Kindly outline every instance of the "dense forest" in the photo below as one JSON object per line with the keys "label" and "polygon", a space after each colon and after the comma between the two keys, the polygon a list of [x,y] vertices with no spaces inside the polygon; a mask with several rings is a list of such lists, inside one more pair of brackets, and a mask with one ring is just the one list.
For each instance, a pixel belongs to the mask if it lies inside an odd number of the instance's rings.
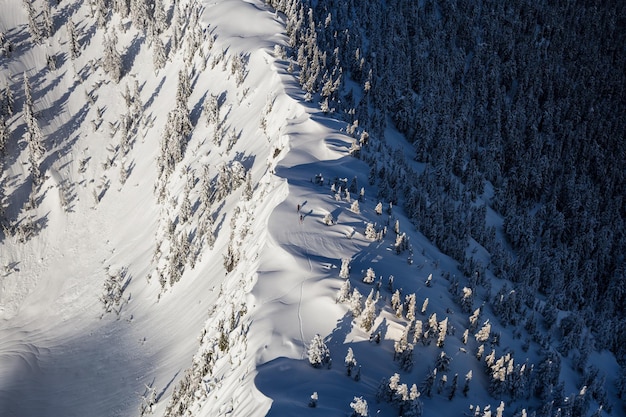
{"label": "dense forest", "polygon": [[[535,316],[543,316],[546,329],[555,327],[558,310],[573,312],[552,334],[562,338],[561,353],[576,349],[582,367],[590,346],[614,351],[622,363],[626,360],[626,336],[625,221],[626,87],[626,5],[618,1],[501,2],[493,1],[420,1],[392,0],[384,2],[270,0],[269,5],[285,13],[291,51],[300,67],[300,81],[309,98],[319,98],[322,110],[342,115],[360,147],[359,155],[372,165],[370,180],[379,184],[380,197],[403,206],[421,232],[459,262],[471,288],[480,287],[505,325],[509,323],[534,328]],[[391,121],[414,146],[417,164],[385,145],[384,128]],[[490,283],[483,277],[486,270],[510,282],[514,291],[491,295]],[[490,252],[488,265],[468,250],[473,240]],[[502,233],[486,220],[492,209],[503,218]],[[593,336],[585,336],[584,328],[591,329]]]}

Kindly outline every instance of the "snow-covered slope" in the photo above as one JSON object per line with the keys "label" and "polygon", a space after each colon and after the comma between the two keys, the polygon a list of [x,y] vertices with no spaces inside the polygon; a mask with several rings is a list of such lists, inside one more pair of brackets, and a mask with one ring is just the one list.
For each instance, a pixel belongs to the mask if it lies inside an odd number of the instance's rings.
{"label": "snow-covered slope", "polygon": [[[297,80],[297,68],[283,52],[288,42],[283,17],[261,2],[239,0],[155,2],[164,5],[168,23],[151,36],[138,19],[115,12],[98,13],[98,1],[61,2],[51,7],[52,34],[35,43],[26,8],[19,2],[0,0],[0,28],[13,51],[2,55],[0,87],[8,86],[15,98],[15,112],[5,117],[10,133],[2,179],[6,191],[5,232],[0,247],[0,416],[33,416],[192,415],[197,416],[346,415],[355,396],[368,401],[371,415],[398,415],[396,405],[375,398],[380,382],[398,372],[402,383],[419,387],[425,415],[458,414],[500,403],[490,396],[483,363],[474,357],[480,345],[475,334],[487,320],[498,323],[490,310],[483,311],[477,328],[463,341],[471,313],[464,312],[447,289],[457,280],[458,266],[409,226],[409,221],[395,207],[377,214],[376,190],[368,182],[368,166],[352,155],[354,139],[345,133],[346,124],[320,111],[317,104],[306,100]],[[405,310],[401,315],[390,307],[395,290],[415,295],[418,319],[426,332],[435,312],[434,329],[415,345],[414,366],[402,368],[394,358],[394,345],[411,326]],[[33,187],[31,146],[27,137],[25,78],[29,82],[45,153],[36,163],[42,175],[41,184]],[[340,276],[343,259],[350,261],[350,294],[376,297],[372,328],[353,316],[354,303],[336,300],[346,278]],[[494,358],[510,353],[516,364],[541,360],[539,344],[502,331]],[[308,349],[318,333],[331,351],[332,369],[311,367]],[[438,386],[427,396],[424,384],[443,351],[451,360],[448,368],[439,372]],[[112,38],[121,58],[122,78],[117,82],[103,53]],[[350,347],[360,366],[360,381],[345,376],[344,359]],[[567,365],[561,374],[566,394],[577,392],[577,379]],[[186,108],[191,125],[188,136],[170,127]],[[410,250],[396,250],[395,221],[409,238]],[[162,68],[156,68],[156,35],[170,54]],[[593,353],[589,360],[604,370],[614,365],[614,358]],[[539,404],[533,399],[515,398],[508,414]],[[80,51],[72,58],[69,20],[75,25]],[[39,27],[46,27],[44,2],[33,2]],[[403,147],[401,138],[391,127],[386,133],[389,146]],[[470,370],[474,376],[467,396],[460,394]],[[459,375],[457,395],[449,400],[454,374]],[[361,282],[370,267],[375,273],[374,284]],[[307,406],[312,392],[318,392],[317,408]],[[377,225],[378,237],[366,234],[367,224]]]}
{"label": "snow-covered slope", "polygon": [[[2,77],[15,95],[16,113],[7,120],[12,131],[7,159],[14,161],[6,167],[7,215],[17,225],[30,215],[44,226],[40,232],[22,244],[19,234],[5,236],[0,250],[4,269],[0,292],[2,319],[0,330],[0,415],[136,415],[147,386],[154,387],[159,404],[164,404],[198,348],[198,338],[213,308],[246,301],[235,289],[241,278],[233,273],[227,276],[222,265],[235,206],[241,205],[251,231],[242,246],[244,265],[239,270],[250,280],[266,235],[267,217],[285,195],[280,181],[270,174],[275,148],[285,144],[278,131],[284,118],[295,117],[295,100],[284,98],[280,70],[272,54],[273,45],[283,42],[283,28],[275,15],[261,6],[237,0],[203,6],[200,24],[204,57],[197,56],[188,68],[194,88],[187,102],[195,126],[185,156],[167,182],[169,200],[159,204],[155,192],[159,146],[169,112],[173,107],[184,51],[172,52],[167,66],[155,73],[147,38],[115,13],[111,15],[107,30],[116,30],[125,76],[115,84],[96,62],[101,58],[104,29],[97,28],[88,2],[62,3],[52,9],[55,33],[40,44],[32,44],[28,36],[27,15],[21,3],[2,1],[2,30],[15,49],[10,57],[2,56]],[[251,173],[255,199],[245,207],[239,199],[243,186],[212,208],[216,240],[212,249],[205,245],[194,269],[188,267],[181,281],[162,290],[155,273],[159,259],[153,255],[167,218],[176,217],[178,196],[184,187],[186,170],[195,172],[198,179],[205,164],[212,179],[220,165],[238,161]],[[36,194],[37,209],[21,209],[29,196],[28,155],[23,149],[24,120],[21,116],[24,74],[32,85],[35,109],[45,140],[46,154],[41,166],[45,180]],[[120,120],[128,111],[123,96],[128,88],[132,95],[137,80],[141,113],[130,135],[131,148],[125,156],[120,148]],[[120,313],[104,313],[102,300],[105,278],[123,269],[125,282]],[[219,147],[214,139],[215,126],[209,126],[201,107],[210,95],[220,97],[219,117],[224,129]],[[66,21],[72,15],[81,47],[80,57],[70,59]],[[269,138],[260,130],[260,120],[270,99],[283,108],[268,128]],[[247,57],[245,81],[238,87],[230,63],[239,55]],[[200,216],[210,215],[195,204],[193,217],[185,231],[196,229]],[[46,68],[46,56],[57,56],[57,69]],[[226,147],[231,130],[240,136],[228,151]],[[190,198],[199,200],[200,181],[196,182]],[[128,177],[122,185],[120,170],[126,170]],[[189,13],[190,2],[180,5]],[[170,32],[160,35],[167,43]]]}

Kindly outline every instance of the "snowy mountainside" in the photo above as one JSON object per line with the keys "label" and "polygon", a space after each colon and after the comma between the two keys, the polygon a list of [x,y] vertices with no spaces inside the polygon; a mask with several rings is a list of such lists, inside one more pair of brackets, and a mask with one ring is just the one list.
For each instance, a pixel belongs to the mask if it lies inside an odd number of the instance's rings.
{"label": "snowy mountainside", "polygon": [[[22,3],[1,2],[3,42],[2,81],[14,98],[14,111],[5,118],[10,133],[3,165],[4,204],[2,253],[3,271],[0,301],[2,312],[0,407],[3,415],[137,415],[143,397],[154,391],[162,408],[198,349],[198,339],[207,320],[214,317],[219,298],[245,304],[239,276],[224,274],[224,256],[231,236],[249,229],[247,237],[235,240],[246,264],[241,273],[251,274],[264,234],[266,213],[284,197],[279,182],[268,173],[283,144],[275,129],[290,115],[282,89],[270,46],[282,40],[282,28],[273,13],[251,3],[232,1],[203,6],[194,2],[164,3],[168,26],[159,35],[170,56],[156,71],[151,41],[130,17],[107,10],[103,27],[98,27],[99,11],[86,2],[51,4],[53,34],[37,43],[29,33],[28,14]],[[30,84],[44,155],[36,161],[42,178],[31,175],[26,134],[24,76]],[[184,104],[194,132],[165,144],[168,116],[175,109],[176,97],[185,81],[190,84]],[[122,76],[118,83],[106,69],[112,65],[103,58],[103,46],[114,36]],[[38,25],[43,27],[45,2],[33,2]],[[69,20],[74,25],[79,51],[72,59]],[[232,27],[237,18],[254,19],[265,24]],[[159,179],[160,152],[166,153],[168,166]],[[260,119],[265,112],[268,120],[268,136],[260,129]],[[186,150],[172,159],[170,153],[180,143]],[[252,193],[255,203],[242,201],[243,190]],[[271,104],[282,111],[276,119],[267,110]],[[181,44],[197,36],[197,45]],[[261,29],[262,41],[252,36]],[[170,278],[184,272],[177,283]],[[188,183],[187,203],[182,201]],[[231,63],[245,61],[245,68]],[[191,268],[191,252],[197,255]]]}
{"label": "snowy mountainside", "polygon": [[[260,2],[239,0],[197,1],[89,1],[50,3],[42,0],[20,3],[0,0],[2,43],[2,117],[8,133],[1,174],[3,194],[0,303],[0,416],[95,415],[236,416],[291,415],[486,415],[490,412],[517,415],[550,407],[571,412],[584,400],[589,413],[612,405],[615,416],[620,414],[612,370],[618,368],[611,354],[592,352],[588,358],[608,384],[591,381],[584,390],[572,359],[552,356],[551,346],[503,327],[485,302],[487,289],[458,300],[451,288],[465,285],[457,264],[414,230],[400,209],[379,201],[349,126],[325,110],[298,85],[298,67],[290,56],[285,17]],[[385,132],[386,144],[412,156],[398,132],[391,127]],[[317,340],[329,350],[316,367]],[[486,273],[495,294],[505,283]],[[551,333],[538,318],[539,333]]]}

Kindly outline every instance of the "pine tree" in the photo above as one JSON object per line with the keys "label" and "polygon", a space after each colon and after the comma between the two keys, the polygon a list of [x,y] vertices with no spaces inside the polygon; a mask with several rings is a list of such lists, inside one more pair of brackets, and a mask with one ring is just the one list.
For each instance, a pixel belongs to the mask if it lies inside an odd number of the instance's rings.
{"label": "pine tree", "polygon": [[458,382],[458,374],[455,373],[450,390],[450,392],[448,396],[448,399],[451,401],[454,397],[456,393]]}
{"label": "pine tree", "polygon": [[156,75],[160,71],[158,70],[163,69],[167,61],[166,50],[164,44],[160,36],[156,35],[153,41],[152,51],[153,55],[153,67]]}
{"label": "pine tree", "polygon": [[414,324],[414,330],[413,343],[416,344],[422,338],[423,328],[423,324],[421,320],[416,320]]}
{"label": "pine tree", "polygon": [[76,29],[71,16],[66,23],[66,28],[69,44],[69,48],[71,60],[75,60],[80,54],[80,48],[79,43],[77,38]]}
{"label": "pine tree", "polygon": [[51,11],[49,1],[47,0],[43,2],[42,10],[43,20],[43,29],[42,33],[43,37],[48,38],[52,36],[54,28]]}
{"label": "pine tree", "polygon": [[351,409],[353,410],[351,416],[354,417],[368,417],[368,413],[369,414],[367,401],[360,397],[354,397],[353,401],[350,404]]}
{"label": "pine tree", "polygon": [[115,83],[118,83],[122,77],[123,70],[122,65],[122,57],[115,47],[118,43],[117,35],[114,28],[112,28],[110,34],[104,36],[103,46],[104,48],[102,65],[104,70]]}
{"label": "pine tree", "polygon": [[469,370],[465,377],[465,381],[463,389],[463,394],[466,398],[469,391],[469,385],[472,378],[472,370]]}
{"label": "pine tree", "polygon": [[342,282],[342,284],[337,295],[337,302],[343,302],[347,301],[350,297],[350,281],[347,279]]}
{"label": "pine tree", "polygon": [[45,149],[43,145],[43,135],[40,129],[39,124],[34,114],[33,104],[30,84],[25,73],[24,75],[24,90],[25,100],[23,110],[23,114],[27,127],[27,134],[29,154],[30,170],[32,179],[34,185],[39,185],[41,179],[40,164],[45,153]]}
{"label": "pine tree", "polygon": [[428,373],[427,377],[422,385],[422,391],[426,393],[426,395],[430,398],[432,395],[432,388],[435,382],[437,373],[437,369],[435,368],[430,372]]}
{"label": "pine tree", "polygon": [[324,365],[327,365],[330,361],[330,352],[327,346],[320,335],[316,334],[313,339],[308,349],[308,358],[311,365],[316,368],[320,368]]}
{"label": "pine tree", "polygon": [[187,181],[183,193],[182,200],[180,206],[179,214],[180,222],[184,224],[190,219],[192,207],[191,208],[190,194],[191,188],[190,183],[191,182]]}
{"label": "pine tree", "polygon": [[352,374],[352,370],[357,366],[357,362],[354,356],[354,355],[353,351],[351,347],[349,347],[344,361],[346,368],[346,375],[350,377]]}
{"label": "pine tree", "polygon": [[212,195],[213,191],[212,182],[210,175],[210,169],[208,165],[204,165],[202,168],[202,172],[200,192],[200,201],[204,209],[204,216],[209,216],[212,202]]}
{"label": "pine tree", "polygon": [[339,277],[345,279],[349,278],[350,270],[350,259],[348,258],[342,258],[342,262]]}
{"label": "pine tree", "polygon": [[94,10],[97,22],[98,28],[102,29],[106,28],[107,23],[109,16],[109,10],[107,5],[104,0],[96,0],[95,3],[95,10]]}
{"label": "pine tree", "polygon": [[378,235],[373,223],[367,223],[365,231],[365,237],[370,240],[376,240]]}
{"label": "pine tree", "polygon": [[9,136],[9,129],[7,125],[6,124],[5,116],[1,115],[0,116],[0,157],[5,156],[6,154],[6,147],[8,142]]}
{"label": "pine tree", "polygon": [[362,296],[360,292],[359,292],[357,288],[354,288],[352,294],[350,298],[350,309],[352,312],[353,317],[359,317],[362,311],[362,306],[361,302]]}
{"label": "pine tree", "polygon": [[442,351],[437,358],[435,365],[436,370],[439,372],[446,372],[448,371],[451,360],[450,356],[449,356],[444,352],[446,351]]}
{"label": "pine tree", "polygon": [[246,174],[245,181],[245,185],[243,193],[243,197],[244,201],[251,201],[253,197],[253,192],[254,192],[253,188],[252,179],[250,171],[247,171]]}
{"label": "pine tree", "polygon": [[480,343],[485,342],[489,339],[491,329],[491,325],[488,320],[487,320],[479,332],[475,334],[476,341]]}
{"label": "pine tree", "polygon": [[415,319],[416,297],[415,293],[411,293],[413,294],[410,294],[405,297],[406,313],[406,318],[412,323]]}
{"label": "pine tree", "polygon": [[445,342],[445,338],[447,333],[448,323],[448,319],[447,317],[439,323],[438,332],[438,334],[437,347],[442,348],[443,348]]}
{"label": "pine tree", "polygon": [[162,33],[166,30],[167,26],[167,17],[163,0],[156,0],[154,6],[154,25],[157,36]]}
{"label": "pine tree", "polygon": [[129,11],[129,0],[113,0],[113,9],[116,13],[120,14],[121,17],[124,18],[128,17]]}
{"label": "pine tree", "polygon": [[15,107],[14,104],[14,96],[12,91],[10,87],[6,81],[4,92],[4,100],[2,104],[2,110],[6,116],[13,117]]}
{"label": "pine tree", "polygon": [[360,214],[359,200],[354,200],[354,201],[351,206],[350,210],[354,213],[356,214]]}
{"label": "pine tree", "polygon": [[473,293],[472,289],[467,287],[463,287],[462,292],[460,303],[462,311],[468,314],[471,310],[473,302]]}
{"label": "pine tree", "polygon": [[138,30],[143,31],[147,28],[151,21],[151,18],[146,0],[130,0],[130,15],[133,24]]}
{"label": "pine tree", "polygon": [[373,284],[376,277],[376,275],[373,269],[374,268],[369,267],[366,272],[364,279],[363,277],[363,282],[369,284]]}
{"label": "pine tree", "polygon": [[363,329],[369,332],[373,327],[376,316],[376,300],[374,300],[374,289],[372,289],[365,302],[365,306],[363,311],[361,315],[361,325]]}
{"label": "pine tree", "polygon": [[42,38],[41,31],[38,24],[36,20],[36,12],[32,0],[23,0],[23,3],[26,9],[28,17],[28,26],[30,34],[34,42],[38,44],[41,43]]}
{"label": "pine tree", "polygon": [[187,110],[187,103],[192,91],[191,88],[191,82],[188,71],[184,68],[179,71],[178,75],[178,79],[176,99],[176,107],[182,109]]}
{"label": "pine tree", "polygon": [[207,120],[207,126],[213,125],[217,125],[219,122],[219,117],[220,105],[218,96],[211,94],[206,100],[203,107],[203,111],[206,116]]}

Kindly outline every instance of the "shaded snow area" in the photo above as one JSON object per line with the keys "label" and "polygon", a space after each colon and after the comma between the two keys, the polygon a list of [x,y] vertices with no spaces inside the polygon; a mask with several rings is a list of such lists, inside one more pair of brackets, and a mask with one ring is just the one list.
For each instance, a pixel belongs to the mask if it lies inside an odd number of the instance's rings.
{"label": "shaded snow area", "polygon": [[[520,415],[542,408],[540,378],[561,391],[570,403],[554,404],[547,417],[584,399],[590,415],[607,396],[617,406],[616,390],[610,386],[605,394],[582,395],[573,359],[546,360],[546,344],[503,327],[480,295],[467,292],[457,265],[415,230],[400,209],[376,198],[377,191],[368,178],[370,167],[358,157],[355,140],[337,114],[321,112],[318,99],[305,96],[298,82],[298,65],[290,58],[285,17],[258,0],[156,1],[144,18],[140,0],[124,12],[121,1],[64,1],[58,2],[0,0],[2,116],[9,133],[1,175],[4,191],[0,283],[0,416],[273,416]],[[589,358],[601,377],[614,382],[616,362],[610,354],[591,352]],[[411,160],[412,149],[394,129],[388,128],[385,140]],[[493,295],[504,285],[487,273],[481,280],[493,280]],[[492,224],[502,223],[492,212]],[[624,410],[613,406],[613,416]],[[7,111],[10,95],[14,109]]]}

